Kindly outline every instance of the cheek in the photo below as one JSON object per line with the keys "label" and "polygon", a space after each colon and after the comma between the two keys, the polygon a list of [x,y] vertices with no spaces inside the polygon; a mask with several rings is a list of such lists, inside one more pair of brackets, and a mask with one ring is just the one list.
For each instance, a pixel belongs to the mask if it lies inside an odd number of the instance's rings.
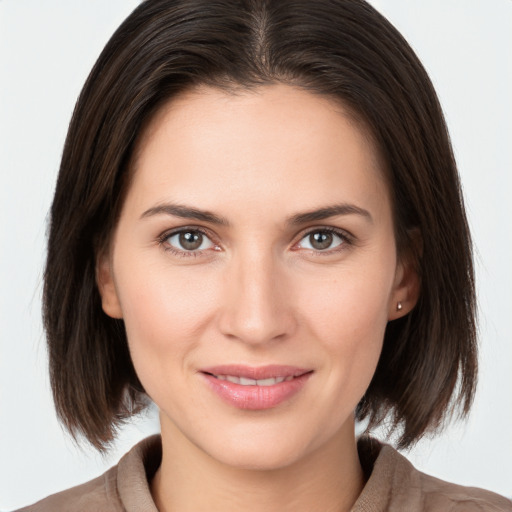
{"label": "cheek", "polygon": [[308,287],[309,293],[299,289],[294,293],[298,297],[302,297],[300,308],[304,313],[304,323],[307,327],[311,337],[319,341],[324,351],[328,354],[330,379],[334,395],[352,388],[357,403],[371,381],[381,353],[384,335],[388,320],[388,304],[392,284],[388,272],[379,271],[379,266],[375,264],[373,272],[368,265],[365,270],[351,269],[341,273],[338,278],[317,282]]}
{"label": "cheek", "polygon": [[134,262],[123,261],[116,268],[116,279],[122,286],[117,287],[130,350],[135,367],[138,373],[146,368],[157,368],[172,361],[176,364],[185,364],[183,354],[193,351],[198,342],[201,333],[212,317],[215,300],[213,283],[198,272],[185,272],[159,265],[152,265],[149,260],[146,265]]}
{"label": "cheek", "polygon": [[293,294],[300,299],[300,308],[309,319],[309,323],[325,334],[320,338],[347,339],[365,339],[373,332],[378,339],[387,325],[389,300],[392,284],[389,269],[380,271],[368,265],[361,268],[351,268],[343,269],[336,273],[315,279],[310,282],[306,280],[297,287]]}

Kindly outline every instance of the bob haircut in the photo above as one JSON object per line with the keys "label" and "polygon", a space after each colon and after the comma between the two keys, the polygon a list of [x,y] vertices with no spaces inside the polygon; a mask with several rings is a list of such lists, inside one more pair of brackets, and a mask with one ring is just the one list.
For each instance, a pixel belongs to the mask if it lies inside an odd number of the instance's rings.
{"label": "bob haircut", "polygon": [[76,440],[80,434],[101,451],[106,449],[122,423],[149,403],[131,362],[123,321],[112,319],[103,312],[95,274],[97,257],[108,248],[130,180],[130,165],[138,137],[157,110],[181,91],[202,85],[220,88],[230,94],[280,82],[339,101],[376,145],[391,194],[398,256],[413,261],[421,279],[419,301],[407,316],[388,323],[381,356],[375,375],[356,411],[357,419],[369,419],[369,429],[385,421],[392,431],[398,433],[397,447],[408,447],[426,434],[442,427],[446,418],[468,414],[475,391],[477,366],[475,293],[471,243],[458,175],[441,107],[429,78],[410,46],[388,21],[364,0],[148,0],[142,2],[114,33],[91,72],[77,102],[68,131],[50,216],[48,250],[44,281],[44,323],[48,339],[51,383],[58,416]]}

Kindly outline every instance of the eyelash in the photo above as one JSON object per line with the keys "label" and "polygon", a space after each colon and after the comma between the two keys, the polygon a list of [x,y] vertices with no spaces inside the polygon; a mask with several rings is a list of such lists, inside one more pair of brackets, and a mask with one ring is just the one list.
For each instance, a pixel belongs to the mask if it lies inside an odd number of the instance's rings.
{"label": "eyelash", "polygon": [[[180,228],[162,233],[158,238],[158,244],[167,252],[179,257],[196,257],[200,256],[209,249],[201,250],[179,250],[168,244],[168,240],[173,236],[185,233],[198,233],[210,240],[214,246],[214,250],[219,250],[219,246],[210,232],[200,227],[180,227]],[[342,229],[325,226],[326,227],[318,227],[310,228],[301,234],[299,240],[293,245],[295,246],[303,240],[315,233],[327,233],[335,235],[341,239],[341,243],[333,249],[320,250],[308,249],[303,249],[316,256],[327,256],[341,252],[345,250],[349,247],[355,244],[355,239],[353,235]],[[301,248],[292,250],[298,251]]]}
{"label": "eyelash", "polygon": [[[304,249],[315,256],[322,257],[328,256],[339,253],[346,250],[355,243],[355,239],[353,235],[344,230],[328,226],[323,227],[318,227],[310,228],[301,234],[299,240],[296,245],[310,236],[315,233],[326,233],[334,235],[341,239],[341,243],[332,249],[321,250],[309,249]],[[293,249],[297,251],[301,249]]]}
{"label": "eyelash", "polygon": [[182,227],[180,228],[162,233],[158,238],[158,242],[165,252],[169,252],[176,256],[185,258],[188,257],[197,257],[206,251],[205,250],[199,251],[195,250],[180,250],[175,248],[166,242],[173,236],[185,233],[199,233],[211,241],[217,249],[218,245],[214,240],[214,238],[211,233],[199,227]]}

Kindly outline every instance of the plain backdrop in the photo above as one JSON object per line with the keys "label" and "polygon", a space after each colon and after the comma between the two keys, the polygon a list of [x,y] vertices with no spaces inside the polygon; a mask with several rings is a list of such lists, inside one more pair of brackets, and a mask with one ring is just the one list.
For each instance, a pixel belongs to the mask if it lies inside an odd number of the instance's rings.
{"label": "plain backdrop", "polygon": [[[88,447],[76,448],[56,421],[46,373],[46,355],[40,317],[41,276],[44,259],[46,220],[66,131],[75,100],[88,73],[108,38],[138,2],[134,0],[0,0],[0,510],[10,510],[99,475],[141,438],[159,429],[155,410],[126,427],[109,456],[103,459]],[[440,438],[422,441],[408,456],[421,470],[458,483],[483,487],[512,497],[512,326],[512,227],[512,147],[512,0],[375,0],[373,4],[387,16],[410,42],[432,77],[446,114],[463,183],[469,218],[475,241],[480,316],[481,376],[474,409],[468,423],[451,426]]]}

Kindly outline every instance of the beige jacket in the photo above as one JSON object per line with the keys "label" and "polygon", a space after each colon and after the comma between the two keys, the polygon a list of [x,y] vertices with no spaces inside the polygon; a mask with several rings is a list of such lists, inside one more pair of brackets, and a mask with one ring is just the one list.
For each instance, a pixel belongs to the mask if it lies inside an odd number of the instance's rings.
{"label": "beige jacket", "polygon": [[[493,493],[481,489],[465,487],[451,484],[419,472],[406,459],[390,446],[382,444],[371,438],[362,438],[358,444],[360,460],[367,477],[367,482],[360,496],[352,508],[353,512],[512,512],[512,501]],[[99,477],[86,483],[51,496],[35,504],[22,509],[17,512],[158,512],[151,495],[148,483],[159,466],[161,458],[161,441],[158,435],[144,440],[129,451],[118,464]]]}

